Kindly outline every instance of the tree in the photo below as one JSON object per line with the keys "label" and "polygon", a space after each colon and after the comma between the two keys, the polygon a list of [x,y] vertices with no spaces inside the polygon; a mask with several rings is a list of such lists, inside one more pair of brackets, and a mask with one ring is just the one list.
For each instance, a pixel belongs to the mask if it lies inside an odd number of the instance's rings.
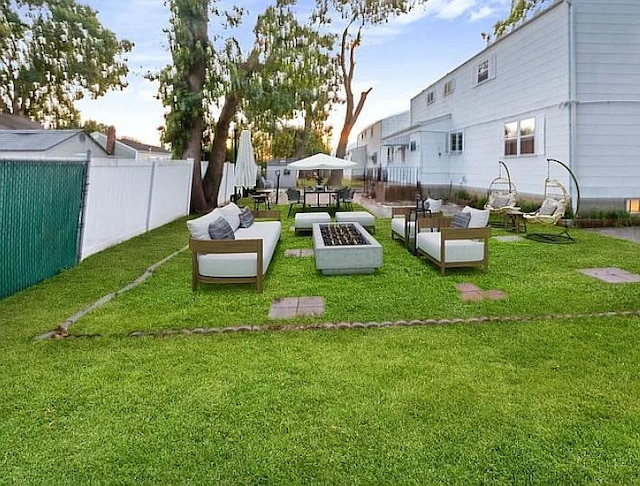
{"label": "tree", "polygon": [[125,54],[133,48],[132,42],[117,39],[114,33],[102,26],[98,20],[96,11],[87,6],[76,4],[75,0],[0,0],[0,110],[37,120],[52,128],[58,128],[79,125],[79,113],[73,103],[87,96],[96,98],[113,89],[125,88],[128,71]]}
{"label": "tree", "polygon": [[194,160],[192,179],[191,208],[197,211],[205,211],[210,207],[204,193],[201,172],[204,120],[206,101],[204,94],[204,88],[206,81],[206,74],[211,62],[211,47],[208,37],[207,26],[209,18],[209,5],[207,1],[171,0],[169,4],[171,13],[170,22],[171,28],[167,31],[173,64],[165,68],[157,75],[148,76],[159,81],[160,85],[158,97],[167,109],[162,137],[163,142],[171,143],[174,157],[178,159],[189,158]]}
{"label": "tree", "polygon": [[[172,18],[170,41],[174,63],[160,74],[161,89],[159,95],[169,109],[163,140],[174,145],[174,151],[179,157],[188,140],[200,143],[203,124],[200,128],[196,124],[205,119],[213,134],[207,170],[201,181],[194,180],[194,191],[201,191],[201,197],[192,197],[192,211],[206,211],[215,206],[227,150],[229,132],[232,124],[251,124],[255,127],[278,126],[276,121],[294,117],[305,99],[309,99],[314,89],[318,99],[325,100],[319,93],[330,91],[323,84],[330,69],[310,71],[302,53],[315,50],[324,51],[331,45],[331,36],[322,36],[309,25],[305,26],[299,22],[293,10],[295,0],[278,0],[257,17],[252,44],[246,50],[230,30],[242,24],[246,11],[238,8],[228,11],[218,11],[216,0],[195,2],[200,5],[207,4],[217,21],[213,23],[232,35],[225,36],[217,31],[205,45],[205,36],[195,36],[196,25],[190,24],[193,19],[199,26],[208,15],[207,7],[190,17],[195,0],[171,0]],[[204,74],[199,69],[193,78],[204,81],[204,85],[189,84],[188,79],[198,64],[201,53],[204,58]],[[218,113],[215,123],[211,120],[214,107]],[[309,85],[302,86],[302,80],[308,81]],[[314,109],[321,105],[316,101]]]}
{"label": "tree", "polygon": [[[325,153],[329,151],[323,140],[325,134],[321,131],[314,130],[307,134],[304,128],[298,128],[286,127],[276,132],[271,142],[271,155],[273,158],[298,159],[306,156],[313,155],[320,152]],[[306,137],[306,143],[302,144],[301,140]],[[300,152],[300,146],[304,148]]]}
{"label": "tree", "polygon": [[363,29],[388,22],[390,18],[407,13],[416,6],[427,0],[316,0],[315,18],[322,24],[331,24],[335,15],[347,23],[341,31],[338,57],[341,80],[341,86],[344,91],[346,109],[344,121],[336,151],[336,156],[341,158],[345,156],[350,133],[364,106],[366,99],[372,88],[367,89],[361,93],[356,103],[353,91],[353,85],[356,63],[356,51],[361,46]]}
{"label": "tree", "polygon": [[537,12],[547,7],[549,0],[511,0],[511,7],[509,16],[505,19],[497,22],[494,26],[494,37],[498,38],[508,33],[513,29],[520,25]]}

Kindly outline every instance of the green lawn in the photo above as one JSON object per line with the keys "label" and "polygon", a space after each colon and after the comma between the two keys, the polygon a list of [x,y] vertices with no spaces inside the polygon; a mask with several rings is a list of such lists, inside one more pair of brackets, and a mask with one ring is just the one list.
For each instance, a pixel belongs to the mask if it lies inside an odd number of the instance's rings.
{"label": "green lawn", "polygon": [[[580,267],[617,267],[640,274],[640,245],[574,229],[575,245],[547,245],[526,240],[510,242],[491,241],[489,273],[474,269],[453,270],[442,278],[434,266],[409,254],[399,242],[390,240],[390,220],[379,219],[375,236],[384,245],[384,266],[374,275],[322,277],[316,273],[313,258],[286,258],[285,248],[311,248],[311,238],[290,233],[292,218],[283,218],[283,235],[260,295],[252,285],[205,285],[194,294],[190,285],[190,255],[185,251],[158,269],[150,279],[72,325],[69,339],[38,341],[34,337],[55,328],[68,317],[140,276],[149,266],[187,244],[184,219],[93,256],[79,266],[0,302],[0,385],[0,484],[266,483],[385,484],[435,483],[638,484],[640,476],[640,317],[597,317],[596,313],[640,310],[640,284],[609,285],[578,273]],[[290,332],[284,331],[131,338],[130,333],[257,324],[326,323],[468,318],[524,316],[528,320],[411,327]],[[274,297],[321,295],[327,304],[325,316],[273,322],[266,317]],[[508,293],[508,299],[462,303],[454,285],[463,282]]]}

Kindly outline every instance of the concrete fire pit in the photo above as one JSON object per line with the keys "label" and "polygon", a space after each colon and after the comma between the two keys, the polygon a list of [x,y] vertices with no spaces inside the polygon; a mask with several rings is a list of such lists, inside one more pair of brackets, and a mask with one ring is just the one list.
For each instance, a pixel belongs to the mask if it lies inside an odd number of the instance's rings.
{"label": "concrete fire pit", "polygon": [[[371,274],[378,268],[382,266],[383,260],[383,248],[359,223],[352,223],[317,223],[313,225],[313,239],[316,268],[326,275],[355,274]],[[348,236],[335,238],[333,243],[323,237],[323,233],[334,229]]]}

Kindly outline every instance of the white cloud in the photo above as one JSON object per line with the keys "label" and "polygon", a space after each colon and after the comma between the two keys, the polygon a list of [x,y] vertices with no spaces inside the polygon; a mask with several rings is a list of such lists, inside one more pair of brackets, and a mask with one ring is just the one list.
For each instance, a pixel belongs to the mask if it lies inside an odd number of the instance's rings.
{"label": "white cloud", "polygon": [[483,19],[489,17],[494,14],[495,10],[492,6],[485,5],[470,13],[469,20],[471,22],[475,22]]}

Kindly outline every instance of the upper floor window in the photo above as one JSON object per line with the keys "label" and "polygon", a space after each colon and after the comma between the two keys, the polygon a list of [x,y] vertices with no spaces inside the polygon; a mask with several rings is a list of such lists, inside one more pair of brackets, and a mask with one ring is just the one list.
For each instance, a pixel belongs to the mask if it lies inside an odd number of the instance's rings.
{"label": "upper floor window", "polygon": [[504,142],[505,146],[504,153],[505,156],[514,156],[535,154],[535,118],[526,119],[505,123],[504,128]]}
{"label": "upper floor window", "polygon": [[427,104],[430,104],[434,102],[435,100],[435,96],[433,91],[431,91],[427,93]]}
{"label": "upper floor window", "polygon": [[463,132],[453,132],[449,134],[449,153],[461,153],[463,150]]}
{"label": "upper floor window", "polygon": [[490,61],[486,60],[485,61],[479,64],[477,70],[477,83],[481,83],[489,79],[489,62]]}
{"label": "upper floor window", "polygon": [[450,94],[453,93],[455,85],[454,80],[448,80],[444,85],[444,87],[443,92],[445,96]]}

